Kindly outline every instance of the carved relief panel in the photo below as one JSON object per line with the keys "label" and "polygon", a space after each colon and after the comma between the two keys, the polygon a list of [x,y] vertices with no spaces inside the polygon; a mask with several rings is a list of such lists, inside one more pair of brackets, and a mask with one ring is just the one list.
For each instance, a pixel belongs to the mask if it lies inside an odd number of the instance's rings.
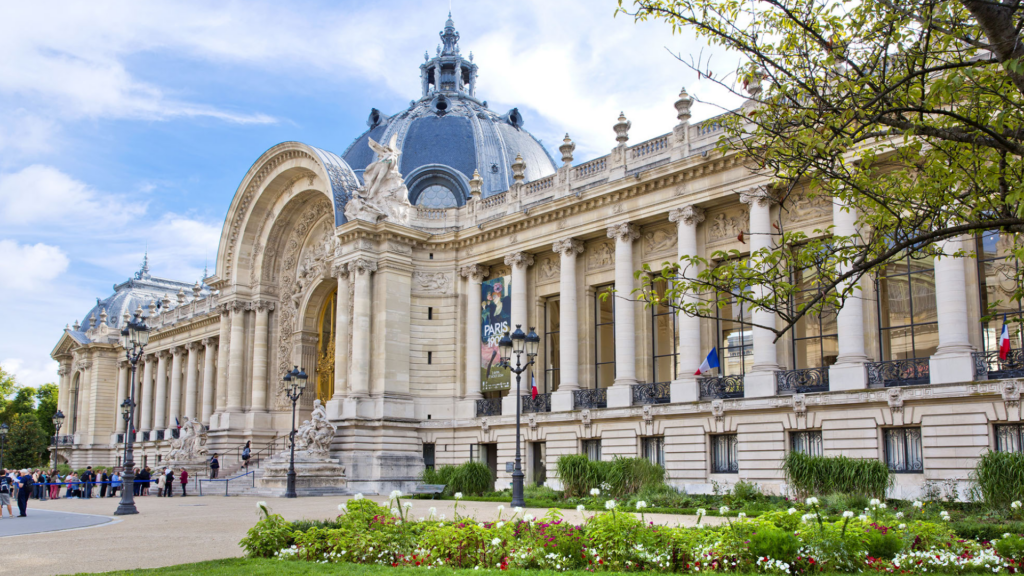
{"label": "carved relief panel", "polygon": [[560,259],[559,255],[549,254],[539,258],[537,269],[537,277],[539,283],[549,283],[558,282],[560,278]]}
{"label": "carved relief panel", "polygon": [[587,271],[599,270],[614,267],[615,246],[612,240],[603,240],[590,244],[587,248]]}
{"label": "carved relief panel", "polygon": [[827,219],[831,219],[833,210],[831,198],[819,194],[812,197],[805,191],[795,191],[783,202],[782,211],[782,219],[784,223],[795,223],[799,224]]}
{"label": "carved relief panel", "polygon": [[717,210],[709,214],[705,222],[708,244],[719,244],[735,240],[741,232],[749,229],[749,207],[742,205]]}
{"label": "carved relief panel", "polygon": [[643,255],[645,259],[652,256],[669,255],[675,254],[678,248],[677,235],[677,226],[672,224],[644,230],[642,237],[642,243]]}

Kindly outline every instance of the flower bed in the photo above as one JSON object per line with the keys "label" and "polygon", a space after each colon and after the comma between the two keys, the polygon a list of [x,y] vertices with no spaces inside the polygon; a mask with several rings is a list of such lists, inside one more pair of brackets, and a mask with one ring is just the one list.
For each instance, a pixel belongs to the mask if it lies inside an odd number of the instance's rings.
{"label": "flower bed", "polygon": [[[740,517],[716,527],[701,525],[705,510],[699,510],[696,528],[658,526],[645,520],[646,503],[640,502],[630,511],[609,499],[603,512],[588,513],[580,526],[565,520],[559,510],[552,509],[542,518],[498,505],[495,518],[484,520],[459,516],[457,502],[451,519],[431,508],[426,518],[410,518],[412,506],[396,491],[384,506],[358,496],[339,506],[339,516],[333,521],[317,525],[293,526],[260,504],[264,516],[241,543],[250,556],[317,562],[345,562],[391,566],[520,569],[682,572],[735,571],[786,574],[821,572],[968,573],[1015,573],[1024,554],[1024,539],[1010,533],[991,543],[960,539],[949,529],[949,516],[942,511],[937,522],[928,520],[923,504],[918,503],[908,512],[894,512],[875,499],[861,512],[846,511],[839,517],[826,517],[815,498],[784,511],[772,511],[755,518]],[[725,506],[717,512],[724,516],[730,512]]]}

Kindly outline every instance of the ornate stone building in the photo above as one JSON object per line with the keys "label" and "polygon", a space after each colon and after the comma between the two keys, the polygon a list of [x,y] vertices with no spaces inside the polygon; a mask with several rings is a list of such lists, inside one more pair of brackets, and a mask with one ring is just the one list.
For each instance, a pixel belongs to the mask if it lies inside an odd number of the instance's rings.
{"label": "ornate stone building", "polygon": [[[340,156],[296,141],[277,144],[255,162],[233,196],[220,241],[215,274],[194,285],[153,278],[145,267],[63,335],[52,355],[60,364],[60,407],[69,417],[61,453],[77,465],[119,464],[125,429],[117,408],[133,383],[115,339],[128,314],[140,311],[154,332],[136,381],[138,460],[154,464],[182,418],[196,417],[209,427],[212,450],[230,455],[248,439],[257,448],[288,433],[292,417],[280,378],[295,364],[312,376],[301,412],[320,397],[338,431],[331,451],[347,468],[350,488],[381,491],[413,483],[423,467],[478,459],[491,465],[498,487],[511,480],[502,464],[513,459],[516,391],[494,360],[494,340],[507,325],[535,326],[543,341],[534,376],[540,395],[530,399],[529,375],[523,385],[525,467],[528,480],[557,484],[554,463],[560,454],[585,453],[596,459],[639,455],[665,465],[670,483],[693,491],[749,479],[777,491],[785,484],[780,465],[787,451],[881,459],[901,474],[897,491],[916,491],[924,481],[965,477],[985,449],[1021,450],[1019,333],[1009,362],[997,359],[999,322],[981,322],[983,308],[1011,293],[1005,237],[998,232],[961,241],[978,250],[979,259],[908,259],[872,280],[838,314],[805,320],[780,341],[752,325],[773,318],[730,302],[716,319],[697,319],[621,297],[602,299],[597,294],[608,285],[629,296],[642,264],[657,269],[681,256],[733,249],[746,253],[768,243],[776,226],[809,233],[833,223],[841,233],[853,232],[854,217],[828,200],[801,192],[780,206],[766,186],[736,159],[714,150],[721,131],[714,118],[693,125],[686,91],[675,101],[678,123],[657,138],[630,145],[630,122],[622,115],[609,129],[616,142],[608,155],[574,164],[574,142],[566,135],[557,163],[526,130],[518,109],[499,115],[477,96],[477,64],[460,53],[457,34],[449,18],[436,54],[421,65],[422,96],[395,116],[372,110],[366,131]],[[374,164],[399,170],[409,197],[373,212],[368,179],[384,174]],[[693,372],[713,346],[723,365],[715,377],[694,377]]]}

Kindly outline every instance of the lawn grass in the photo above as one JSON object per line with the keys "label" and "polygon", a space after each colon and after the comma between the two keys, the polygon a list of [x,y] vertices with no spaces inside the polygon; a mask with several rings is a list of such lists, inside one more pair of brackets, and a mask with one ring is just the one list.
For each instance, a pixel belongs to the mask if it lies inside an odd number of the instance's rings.
{"label": "lawn grass", "polygon": [[[395,568],[383,566],[355,564],[319,564],[302,561],[282,561],[276,560],[235,558],[172,566],[163,568],[133,570],[101,573],[105,576],[250,576],[269,574],[277,576],[306,576],[325,575],[364,576],[423,576],[425,571],[420,568]],[[478,576],[482,574],[489,574],[507,576],[554,576],[559,575],[580,576],[594,574],[586,571],[557,572],[546,570],[484,570],[431,568],[429,574],[436,576]],[[728,576],[755,576],[731,572]],[[830,576],[826,573],[820,573],[815,576]],[[626,573],[603,573],[611,575]],[[84,572],[77,576],[84,576]]]}

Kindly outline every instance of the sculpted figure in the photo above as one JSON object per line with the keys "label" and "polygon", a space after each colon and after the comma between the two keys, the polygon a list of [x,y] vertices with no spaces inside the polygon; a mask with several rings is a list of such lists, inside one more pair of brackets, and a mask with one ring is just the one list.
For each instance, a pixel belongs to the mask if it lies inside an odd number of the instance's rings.
{"label": "sculpted figure", "polygon": [[369,145],[377,155],[375,161],[369,164],[364,172],[364,185],[346,202],[345,215],[348,219],[361,219],[373,222],[383,218],[400,223],[408,222],[410,204],[408,198],[408,190],[398,169],[400,153],[397,147],[397,135],[393,135],[389,143],[385,145],[369,139]]}
{"label": "sculpted figure", "polygon": [[308,455],[325,458],[329,457],[331,444],[336,432],[336,428],[328,419],[326,410],[320,400],[316,398],[310,420],[305,420],[296,433],[296,449],[304,449]]}

